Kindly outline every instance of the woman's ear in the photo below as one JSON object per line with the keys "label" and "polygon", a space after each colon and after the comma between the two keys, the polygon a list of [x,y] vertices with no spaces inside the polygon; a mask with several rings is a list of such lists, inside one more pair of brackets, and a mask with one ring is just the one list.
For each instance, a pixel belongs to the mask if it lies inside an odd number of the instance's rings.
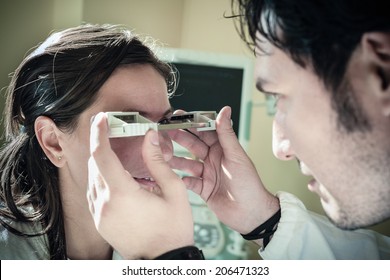
{"label": "woman's ear", "polygon": [[362,46],[364,55],[370,72],[370,76],[373,77],[370,82],[374,87],[376,93],[376,97],[378,97],[381,105],[383,114],[386,116],[390,116],[390,32],[370,32],[365,34],[362,38]]}
{"label": "woman's ear", "polygon": [[59,136],[61,132],[57,127],[53,120],[48,117],[44,116],[39,116],[35,121],[34,127],[36,136],[38,141],[46,156],[55,166],[59,168],[64,166],[64,162],[65,162]]}

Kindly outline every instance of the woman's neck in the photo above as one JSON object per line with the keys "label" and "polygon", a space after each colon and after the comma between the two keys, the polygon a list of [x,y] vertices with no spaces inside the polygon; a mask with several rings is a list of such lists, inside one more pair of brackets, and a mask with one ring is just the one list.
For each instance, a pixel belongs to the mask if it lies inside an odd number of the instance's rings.
{"label": "woman's neck", "polygon": [[[71,182],[67,182],[67,180],[60,179],[61,189],[62,204],[64,216],[65,238],[66,238],[67,256],[70,259],[112,259],[112,255],[113,251],[111,246],[103,239],[96,229],[92,216],[89,211],[88,204],[85,192],[86,187],[77,186]],[[60,175],[60,178],[66,177]]]}

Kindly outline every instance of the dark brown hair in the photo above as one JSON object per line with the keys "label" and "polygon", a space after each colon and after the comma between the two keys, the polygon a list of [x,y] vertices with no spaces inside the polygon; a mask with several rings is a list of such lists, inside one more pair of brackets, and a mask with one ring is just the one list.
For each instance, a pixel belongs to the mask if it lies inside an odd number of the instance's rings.
{"label": "dark brown hair", "polygon": [[[138,37],[124,27],[109,25],[85,25],[72,28],[53,34],[33,52],[25,58],[15,72],[8,88],[5,112],[5,145],[0,154],[0,223],[14,234],[27,237],[47,234],[51,259],[66,259],[66,243],[57,168],[47,159],[36,138],[34,130],[34,123],[37,117],[44,116],[51,118],[60,129],[70,132],[77,127],[79,115],[94,103],[99,89],[117,67],[124,64],[151,64],[166,80],[169,93],[175,89],[175,74],[169,65],[159,60],[150,48]],[[42,232],[21,232],[6,221],[15,221],[42,225]],[[34,211],[25,211],[26,206],[33,206]]]}
{"label": "dark brown hair", "polygon": [[309,63],[319,78],[323,81],[325,86],[332,91],[332,104],[339,117],[339,124],[348,131],[365,130],[370,128],[366,119],[350,92],[344,92],[348,87],[344,78],[347,65],[353,52],[359,44],[364,33],[373,31],[390,32],[390,17],[387,1],[377,0],[232,0],[233,17],[238,19],[238,30],[241,37],[251,48],[255,46],[260,34],[275,46],[288,54],[299,65],[306,68]]}

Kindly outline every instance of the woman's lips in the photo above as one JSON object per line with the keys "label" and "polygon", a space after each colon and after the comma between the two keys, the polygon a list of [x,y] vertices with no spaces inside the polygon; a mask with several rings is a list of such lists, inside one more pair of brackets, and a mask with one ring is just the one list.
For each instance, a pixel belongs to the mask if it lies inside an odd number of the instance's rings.
{"label": "woman's lips", "polygon": [[138,178],[134,177],[134,178],[139,184],[152,187],[156,187],[157,185],[154,179],[149,177]]}
{"label": "woman's lips", "polygon": [[160,188],[154,179],[149,177],[139,178],[134,177],[135,180],[139,183],[141,187],[149,191],[157,194],[161,194],[161,190]]}

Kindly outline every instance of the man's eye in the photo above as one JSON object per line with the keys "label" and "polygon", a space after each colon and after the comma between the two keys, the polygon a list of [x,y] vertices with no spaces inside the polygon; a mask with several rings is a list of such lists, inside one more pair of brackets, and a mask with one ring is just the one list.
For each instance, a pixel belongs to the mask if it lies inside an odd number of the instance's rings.
{"label": "man's eye", "polygon": [[266,98],[268,101],[269,99],[271,103],[272,101],[272,103],[275,108],[279,99],[279,94],[275,93],[271,93],[269,92],[267,93],[266,94]]}
{"label": "man's eye", "polygon": [[277,104],[280,96],[278,94],[274,93],[267,92],[266,94],[265,92],[266,99],[266,103],[267,111],[268,115],[273,116],[274,116],[277,110]]}

